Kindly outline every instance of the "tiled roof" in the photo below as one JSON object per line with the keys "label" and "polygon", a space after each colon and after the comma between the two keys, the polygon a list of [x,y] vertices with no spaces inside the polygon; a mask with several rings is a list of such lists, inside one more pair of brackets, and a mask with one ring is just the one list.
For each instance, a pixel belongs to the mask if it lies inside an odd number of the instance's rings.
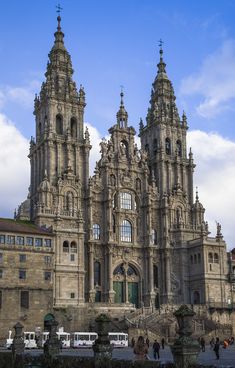
{"label": "tiled roof", "polygon": [[2,231],[12,233],[23,233],[30,234],[49,235],[53,235],[52,231],[48,229],[41,228],[37,226],[31,222],[27,221],[23,221],[17,220],[12,219],[0,218],[0,231]]}

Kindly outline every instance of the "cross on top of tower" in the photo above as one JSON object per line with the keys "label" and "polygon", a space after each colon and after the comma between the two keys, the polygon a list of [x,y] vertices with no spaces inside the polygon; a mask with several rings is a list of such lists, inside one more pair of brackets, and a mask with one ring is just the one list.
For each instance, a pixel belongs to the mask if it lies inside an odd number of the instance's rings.
{"label": "cross on top of tower", "polygon": [[59,14],[57,15],[60,16],[61,9],[62,11],[63,9],[60,5],[60,3],[58,3],[58,5],[56,7],[57,10],[55,11]]}

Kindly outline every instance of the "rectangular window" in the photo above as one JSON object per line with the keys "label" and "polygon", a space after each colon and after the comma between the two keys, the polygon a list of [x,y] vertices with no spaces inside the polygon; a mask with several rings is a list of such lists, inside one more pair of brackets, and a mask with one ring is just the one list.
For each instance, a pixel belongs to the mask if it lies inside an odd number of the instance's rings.
{"label": "rectangular window", "polygon": [[24,237],[20,236],[17,236],[16,239],[16,244],[19,245],[24,245]]}
{"label": "rectangular window", "polygon": [[24,254],[19,254],[19,262],[26,262],[26,255]]}
{"label": "rectangular window", "polygon": [[3,261],[3,255],[4,254],[0,253],[0,263],[4,262]]}
{"label": "rectangular window", "polygon": [[42,239],[40,238],[36,238],[35,241],[35,246],[40,247],[42,247]]}
{"label": "rectangular window", "polygon": [[29,291],[21,291],[20,296],[20,304],[21,308],[25,308],[28,309],[29,307]]}
{"label": "rectangular window", "polygon": [[52,258],[51,256],[44,256],[44,262],[47,264],[51,264]]}
{"label": "rectangular window", "polygon": [[123,193],[120,193],[120,205],[121,209],[125,209],[130,210],[132,209],[132,198],[131,194],[125,192],[121,192]]}
{"label": "rectangular window", "polygon": [[75,293],[71,293],[70,296],[73,300],[75,297]]}
{"label": "rectangular window", "polygon": [[51,272],[49,271],[45,271],[44,276],[45,281],[50,281],[51,279]]}
{"label": "rectangular window", "polygon": [[44,239],[44,246],[47,247],[51,247],[52,244],[51,239]]}
{"label": "rectangular window", "polygon": [[5,244],[5,235],[0,235],[0,244]]}
{"label": "rectangular window", "polygon": [[0,309],[2,306],[2,291],[0,289]]}
{"label": "rectangular window", "polygon": [[75,261],[75,256],[76,255],[72,254],[71,253],[70,258],[71,261]]}
{"label": "rectangular window", "polygon": [[14,245],[15,243],[15,236],[9,235],[7,235],[7,244],[9,244]]}
{"label": "rectangular window", "polygon": [[26,278],[26,270],[22,269],[20,269],[19,272],[19,279],[21,280],[25,280]]}
{"label": "rectangular window", "polygon": [[33,246],[33,238],[31,237],[26,237],[26,245],[29,246]]}
{"label": "rectangular window", "polygon": [[0,269],[0,280],[3,276],[3,271],[4,270]]}

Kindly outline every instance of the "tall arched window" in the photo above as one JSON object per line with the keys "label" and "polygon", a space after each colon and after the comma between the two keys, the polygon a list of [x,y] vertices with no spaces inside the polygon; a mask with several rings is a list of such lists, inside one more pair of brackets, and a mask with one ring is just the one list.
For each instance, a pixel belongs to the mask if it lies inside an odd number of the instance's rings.
{"label": "tall arched window", "polygon": [[166,138],[165,141],[165,150],[166,154],[170,155],[171,153],[171,142],[169,138]]}
{"label": "tall arched window", "polygon": [[125,192],[121,192],[120,195],[120,208],[123,209],[131,210],[132,208],[132,197],[130,193]]}
{"label": "tall arched window", "polygon": [[116,224],[115,215],[112,216],[112,221],[113,233],[117,232],[116,231]]}
{"label": "tall arched window", "polygon": [[180,158],[182,155],[182,145],[180,140],[177,140],[176,145],[177,156],[178,155]]}
{"label": "tall arched window", "polygon": [[152,244],[157,245],[157,231],[154,229],[152,229],[151,236],[152,239],[150,240],[152,240]]}
{"label": "tall arched window", "polygon": [[101,285],[101,267],[100,262],[96,261],[94,263],[94,284],[97,285]]}
{"label": "tall arched window", "polygon": [[93,239],[96,240],[100,240],[100,225],[98,224],[93,224]]}
{"label": "tall arched window", "polygon": [[120,237],[122,242],[132,242],[132,227],[131,223],[127,220],[123,220],[120,227]]}
{"label": "tall arched window", "polygon": [[155,264],[153,267],[153,277],[154,287],[158,288],[158,268]]}
{"label": "tall arched window", "polygon": [[193,304],[200,304],[200,293],[198,291],[194,291],[193,294]]}
{"label": "tall arched window", "polygon": [[208,255],[208,261],[209,263],[213,263],[213,255],[214,254],[210,253]]}
{"label": "tall arched window", "polygon": [[63,244],[63,252],[65,253],[69,253],[69,245],[68,241],[64,241]]}
{"label": "tall arched window", "polygon": [[77,137],[77,122],[76,118],[72,117],[74,118],[71,118],[70,124],[71,134],[72,137],[75,138]]}
{"label": "tall arched window", "polygon": [[214,263],[219,263],[219,255],[216,253],[214,253]]}
{"label": "tall arched window", "polygon": [[72,253],[77,253],[77,245],[75,241],[72,241],[70,245],[71,254]]}
{"label": "tall arched window", "polygon": [[155,156],[157,154],[157,150],[158,146],[157,148],[158,144],[156,137],[153,141],[153,151]]}
{"label": "tall arched window", "polygon": [[70,191],[66,193],[65,200],[65,210],[70,211],[72,211],[74,208],[74,196],[72,192]]}
{"label": "tall arched window", "polygon": [[64,134],[63,133],[63,120],[61,115],[57,115],[56,118],[56,133],[60,135]]}

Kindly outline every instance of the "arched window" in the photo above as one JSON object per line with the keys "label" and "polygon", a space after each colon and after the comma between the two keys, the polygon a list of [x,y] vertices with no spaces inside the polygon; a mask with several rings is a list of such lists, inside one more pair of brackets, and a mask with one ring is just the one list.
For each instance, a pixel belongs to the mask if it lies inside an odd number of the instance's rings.
{"label": "arched window", "polygon": [[77,122],[76,118],[72,117],[74,118],[71,118],[70,124],[71,134],[72,137],[75,138],[77,137]]}
{"label": "arched window", "polygon": [[166,154],[170,155],[171,153],[171,142],[169,138],[166,138],[165,141],[165,150]]}
{"label": "arched window", "polygon": [[193,294],[193,304],[200,304],[200,293],[198,291],[194,291]]}
{"label": "arched window", "polygon": [[202,254],[198,253],[198,263],[201,263],[201,255]]}
{"label": "arched window", "polygon": [[93,224],[93,239],[96,240],[100,240],[100,225],[98,224]]}
{"label": "arched window", "polygon": [[64,134],[63,133],[63,120],[61,115],[57,115],[56,118],[56,133],[60,135]]}
{"label": "arched window", "polygon": [[155,156],[157,153],[158,143],[156,137],[153,141],[153,150]]}
{"label": "arched window", "polygon": [[213,263],[213,255],[214,254],[210,253],[208,255],[208,261],[209,263]]}
{"label": "arched window", "polygon": [[120,227],[120,237],[122,242],[132,242],[132,227],[131,223],[127,220],[123,220]]}
{"label": "arched window", "polygon": [[117,266],[114,271],[113,274],[116,275],[124,275],[125,271],[122,263],[121,265]]}
{"label": "arched window", "polygon": [[116,231],[116,225],[115,214],[114,216],[113,214],[112,219],[113,223],[112,221],[113,233],[117,232]]}
{"label": "arched window", "polygon": [[130,276],[137,275],[137,273],[135,269],[131,266],[129,264],[127,271],[127,275]]}
{"label": "arched window", "polygon": [[176,144],[176,148],[177,154],[179,157],[182,157],[182,145],[180,140],[177,140]]}
{"label": "arched window", "polygon": [[77,246],[76,242],[73,241],[72,243],[71,241],[70,248],[71,253],[77,253]]}
{"label": "arched window", "polygon": [[196,265],[197,261],[197,256],[198,255],[194,254],[194,262]]}
{"label": "arched window", "polygon": [[116,184],[116,179],[115,175],[111,174],[110,177],[110,185],[114,187]]}
{"label": "arched window", "polygon": [[65,253],[69,253],[69,245],[68,241],[64,241],[63,244],[63,252]]}
{"label": "arched window", "polygon": [[158,268],[155,264],[153,267],[153,275],[154,281],[153,279],[154,285],[154,287],[158,288]]}
{"label": "arched window", "polygon": [[94,263],[94,284],[97,285],[101,285],[101,267],[100,262],[96,261]]}
{"label": "arched window", "polygon": [[130,193],[125,192],[121,192],[120,195],[120,205],[121,209],[125,209],[130,210],[132,209],[132,197]]}
{"label": "arched window", "polygon": [[193,255],[191,255],[190,258],[191,260],[191,264],[193,264]]}
{"label": "arched window", "polygon": [[214,263],[219,263],[219,255],[216,253],[214,253]]}

